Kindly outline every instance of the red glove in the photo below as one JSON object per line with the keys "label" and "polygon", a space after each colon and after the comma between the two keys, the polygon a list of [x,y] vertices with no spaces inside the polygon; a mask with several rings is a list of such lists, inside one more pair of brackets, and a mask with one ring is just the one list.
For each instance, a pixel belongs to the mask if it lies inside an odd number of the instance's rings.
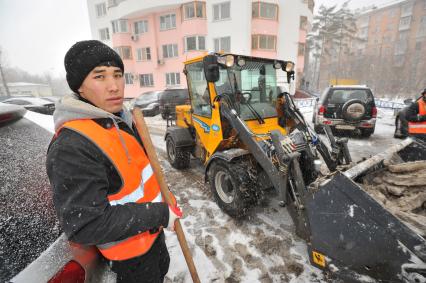
{"label": "red glove", "polygon": [[169,219],[167,228],[171,230],[172,231],[174,231],[175,227],[175,220],[181,218],[183,214],[181,210],[178,206],[170,206],[169,204]]}

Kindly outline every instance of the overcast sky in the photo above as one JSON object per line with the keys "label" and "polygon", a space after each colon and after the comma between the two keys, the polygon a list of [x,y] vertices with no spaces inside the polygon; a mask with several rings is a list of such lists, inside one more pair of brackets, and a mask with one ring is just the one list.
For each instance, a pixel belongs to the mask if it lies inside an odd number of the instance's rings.
{"label": "overcast sky", "polygon": [[0,0],[0,45],[3,51],[7,66],[15,66],[34,74],[42,74],[45,72],[50,72],[56,76],[64,76],[65,72],[63,65],[63,59],[66,52],[71,45],[79,40],[90,39],[91,35],[86,0]]}
{"label": "overcast sky", "polygon": [[[0,0],[0,43],[8,66],[15,66],[34,74],[41,74],[48,72],[55,76],[64,76],[63,57],[70,46],[77,41],[91,38],[86,0]],[[366,5],[387,3],[395,0],[352,0],[351,5],[352,8],[358,8]],[[341,4],[345,2],[344,0],[315,0],[316,4],[316,9],[322,4],[328,6],[335,4]]]}

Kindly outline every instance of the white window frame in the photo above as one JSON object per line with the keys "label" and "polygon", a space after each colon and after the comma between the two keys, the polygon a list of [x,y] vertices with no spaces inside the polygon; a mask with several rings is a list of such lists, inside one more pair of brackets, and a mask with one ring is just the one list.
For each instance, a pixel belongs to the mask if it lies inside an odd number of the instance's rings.
{"label": "white window frame", "polygon": [[[122,59],[123,60],[131,60],[132,58],[132,51],[130,46],[118,46],[113,48],[120,56]],[[124,56],[127,55],[129,56]]]}
{"label": "white window frame", "polygon": [[[213,41],[214,51],[217,52],[222,51],[226,52],[230,52],[231,50],[231,37],[229,36],[224,36],[226,37],[222,37],[214,38]],[[223,41],[225,40],[229,40],[229,49],[227,49],[223,48],[224,43]]]}
{"label": "white window frame", "polygon": [[165,74],[166,78],[166,86],[179,86],[180,84],[180,73],[178,72],[173,72],[171,73],[167,73]]}
{"label": "white window frame", "polygon": [[107,27],[105,28],[103,28],[98,30],[99,34],[99,37],[101,41],[105,41],[110,40],[109,28]]}
{"label": "white window frame", "polygon": [[176,44],[164,44],[166,45],[162,45],[162,48],[163,58],[171,58],[178,57],[178,45]]}
{"label": "white window frame", "polygon": [[[200,19],[206,18],[205,17],[205,7],[206,3],[201,1],[192,1],[194,2],[189,2],[182,5],[182,14],[183,20]],[[193,16],[188,16],[187,13],[187,9],[192,9],[193,11]],[[201,16],[198,14],[197,5],[201,5]]]}
{"label": "white window frame", "polygon": [[[175,29],[176,27],[176,15],[175,13],[171,13],[169,14],[161,15],[159,19],[160,19],[160,31],[170,30],[171,29]],[[163,18],[164,20],[164,25],[162,22]]]}
{"label": "white window frame", "polygon": [[148,31],[148,20],[142,20],[134,22],[133,29],[134,27],[134,34],[138,34],[138,35],[149,32]]}
{"label": "white window frame", "polygon": [[[258,34],[254,34],[253,36],[252,34],[252,49],[255,50],[261,50],[272,51],[276,51],[277,39],[278,38],[274,35]],[[274,48],[261,48],[260,39],[261,41],[262,37],[266,39],[264,40],[268,40],[268,38],[273,38],[274,40]],[[253,44],[254,42],[257,44]],[[268,45],[267,41],[266,44],[267,45]]]}
{"label": "white window frame", "polygon": [[[184,37],[184,40],[185,52],[192,51],[205,51],[206,49],[206,36],[204,35],[190,35],[192,36],[188,36]],[[187,41],[189,38],[193,38],[197,39],[195,41],[196,46],[195,49],[190,49],[189,51]],[[204,48],[200,48],[200,38],[204,38]]]}
{"label": "white window frame", "polygon": [[[253,2],[252,5],[257,5],[258,14],[257,15],[253,15],[254,13],[253,8],[254,10],[254,6],[252,6],[252,14],[253,18],[265,19],[277,21],[278,19],[278,10],[279,8],[277,4],[259,1],[257,2]],[[268,17],[264,14],[266,14],[265,9],[266,6],[274,6],[275,8],[275,13],[274,17]],[[262,11],[263,11],[263,15],[262,16]],[[263,10],[262,9],[263,7]]]}
{"label": "white window frame", "polygon": [[118,20],[114,20],[110,23],[112,23],[112,29],[113,33],[125,33],[129,32],[128,29],[128,21],[125,19],[120,19]]}
{"label": "white window frame", "polygon": [[140,48],[137,48],[136,51],[136,55],[137,61],[150,61],[152,58],[150,47],[144,47]]}
{"label": "white window frame", "polygon": [[150,87],[154,86],[153,74],[151,73],[147,73],[149,74],[139,74],[140,87]]}
{"label": "white window frame", "polygon": [[100,18],[105,16],[107,12],[106,7],[106,3],[104,2],[100,3],[99,3],[95,5],[96,15],[97,18]]}
{"label": "white window frame", "polygon": [[[231,1],[227,1],[227,2],[218,3],[213,5],[212,11],[213,15],[212,14],[213,21],[231,20]],[[228,8],[228,17],[224,16],[223,16],[225,8]],[[216,15],[216,10],[217,12],[217,18]],[[225,6],[228,5],[228,7]]]}
{"label": "white window frame", "polygon": [[125,83],[127,85],[132,85],[133,83],[133,74],[131,73],[124,73]]}

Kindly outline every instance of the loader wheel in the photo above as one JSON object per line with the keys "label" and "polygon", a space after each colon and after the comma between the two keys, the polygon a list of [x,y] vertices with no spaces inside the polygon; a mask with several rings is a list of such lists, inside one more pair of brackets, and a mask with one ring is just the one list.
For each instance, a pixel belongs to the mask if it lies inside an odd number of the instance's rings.
{"label": "loader wheel", "polygon": [[208,176],[211,189],[216,201],[221,209],[231,216],[237,218],[245,215],[254,202],[253,184],[246,170],[240,165],[220,160],[216,160],[209,168]]}
{"label": "loader wheel", "polygon": [[190,152],[180,147],[176,147],[174,141],[169,135],[166,140],[167,157],[168,157],[169,162],[172,166],[173,167],[177,169],[184,169],[189,167],[190,161]]}

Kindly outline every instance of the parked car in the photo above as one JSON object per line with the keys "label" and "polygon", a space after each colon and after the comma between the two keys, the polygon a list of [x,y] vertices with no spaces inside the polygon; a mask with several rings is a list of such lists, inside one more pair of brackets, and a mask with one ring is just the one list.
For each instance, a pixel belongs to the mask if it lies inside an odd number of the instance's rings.
{"label": "parked car", "polygon": [[395,128],[394,137],[397,138],[406,138],[408,135],[408,122],[406,119],[406,113],[410,105],[422,97],[420,97],[414,100],[412,99],[407,99],[403,101],[406,106],[398,111],[395,116]]}
{"label": "parked car", "polygon": [[25,114],[27,110],[23,107],[18,105],[13,105],[2,103],[0,101],[0,125],[4,124],[4,123],[13,121],[22,118]]}
{"label": "parked car", "polygon": [[159,97],[161,92],[159,91],[149,91],[151,92],[146,92],[141,94],[139,97],[135,98],[131,104],[131,108],[135,107],[139,107],[141,109],[144,116],[155,116],[159,114],[160,113],[159,104]]}
{"label": "parked car", "polygon": [[47,100],[51,102],[55,103],[61,99],[63,97],[57,96],[44,96],[40,98],[43,98],[41,99]]}
{"label": "parked car", "polygon": [[165,119],[168,117],[175,117],[176,111],[175,107],[178,105],[190,104],[188,89],[167,89],[162,92],[161,92],[159,100],[159,107],[162,118]]}
{"label": "parked car", "polygon": [[10,104],[19,105],[23,106],[25,109],[43,114],[52,115],[55,109],[55,105],[52,101],[46,100],[42,98],[36,97],[14,97],[1,101],[4,103]]}
{"label": "parked car", "polygon": [[328,87],[317,100],[316,104],[314,106],[314,111],[312,121],[317,132],[321,131],[323,125],[329,125],[334,130],[347,130],[351,131],[358,130],[364,138],[374,134],[377,114],[377,109],[375,105],[374,97],[371,89],[365,86],[355,85],[337,85]]}

